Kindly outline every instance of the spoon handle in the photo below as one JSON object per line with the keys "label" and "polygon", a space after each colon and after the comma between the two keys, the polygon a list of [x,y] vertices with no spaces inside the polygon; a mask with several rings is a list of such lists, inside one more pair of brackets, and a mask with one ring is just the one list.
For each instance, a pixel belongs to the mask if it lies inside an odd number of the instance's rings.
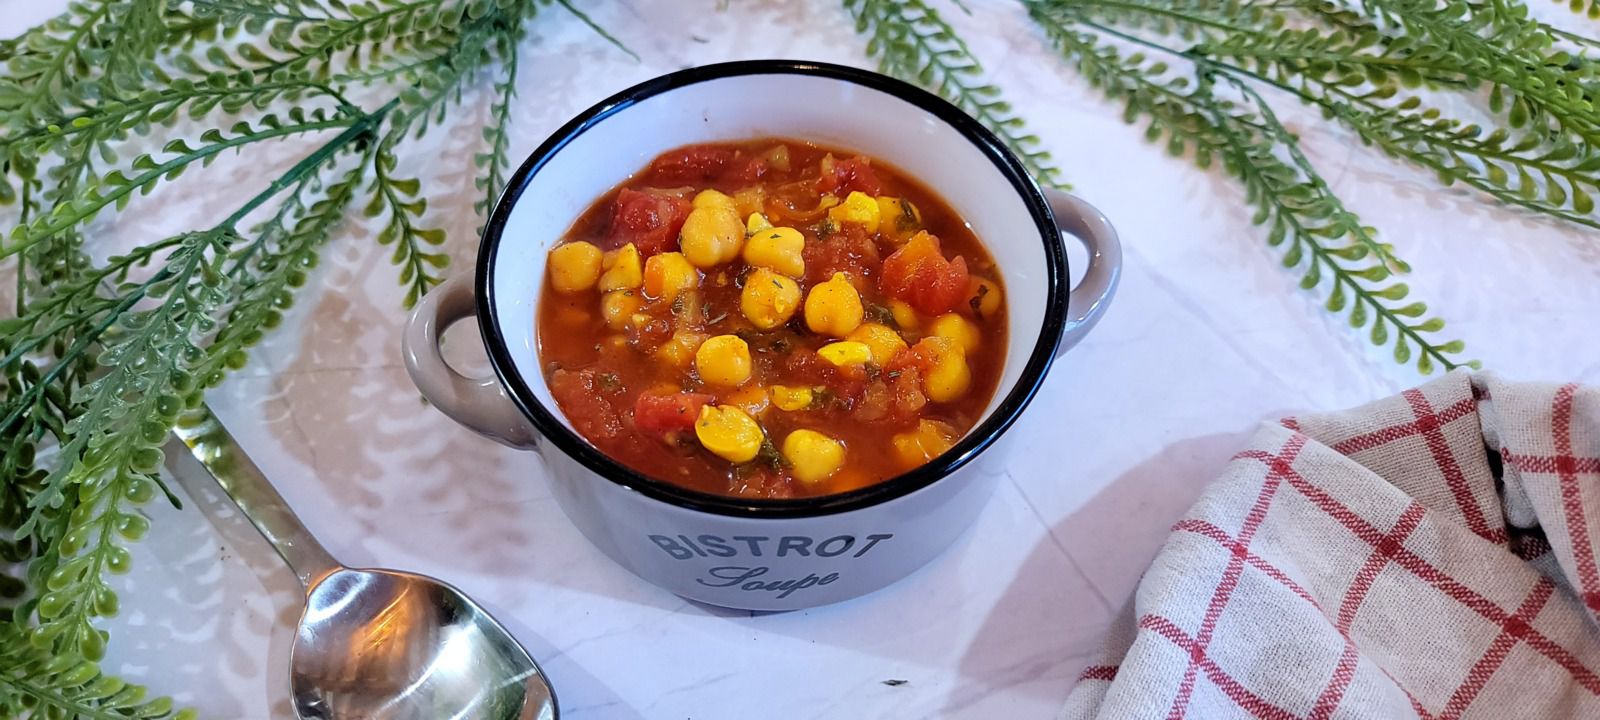
{"label": "spoon handle", "polygon": [[223,490],[295,573],[304,587],[310,589],[319,579],[342,567],[314,537],[265,476],[206,405],[202,404],[180,417],[172,431],[215,479]]}

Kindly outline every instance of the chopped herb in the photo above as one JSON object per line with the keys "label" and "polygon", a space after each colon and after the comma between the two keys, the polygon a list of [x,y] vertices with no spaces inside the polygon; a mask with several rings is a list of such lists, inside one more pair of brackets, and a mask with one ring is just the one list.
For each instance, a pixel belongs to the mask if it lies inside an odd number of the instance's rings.
{"label": "chopped herb", "polygon": [[873,322],[899,329],[891,310],[884,306],[876,303],[865,303],[865,316]]}
{"label": "chopped herb", "polygon": [[864,370],[869,381],[877,380],[881,373],[881,368],[874,363],[869,362],[864,366]]}
{"label": "chopped herb", "polygon": [[909,684],[909,681],[901,679],[886,679],[888,680],[881,681],[883,685],[895,687]]}
{"label": "chopped herb", "polygon": [[708,319],[706,324],[710,325],[714,325],[721,322],[728,317],[728,313],[724,312],[719,314],[716,317]]}
{"label": "chopped herb", "polygon": [[980,310],[982,300],[989,291],[988,285],[984,284],[979,284],[976,291],[975,295],[969,300],[969,304],[975,315],[981,315]]}
{"label": "chopped herb", "polygon": [[898,378],[901,374],[901,370],[891,370],[885,373],[885,377],[888,379],[894,379]]}
{"label": "chopped herb", "polygon": [[672,301],[671,310],[674,316],[679,315],[683,312],[685,305],[685,296],[681,293]]}
{"label": "chopped herb", "polygon": [[778,279],[774,278],[771,282],[777,288],[782,289],[783,285]]}
{"label": "chopped herb", "polygon": [[901,210],[901,215],[895,219],[898,229],[905,231],[914,229],[918,226],[920,222],[918,214],[914,206],[909,200],[901,199],[899,202]]}
{"label": "chopped herb", "polygon": [[813,389],[812,401],[808,409],[823,409],[830,405],[835,401],[836,397],[835,393],[828,387],[818,386]]}
{"label": "chopped herb", "polygon": [[633,297],[635,294],[634,290],[628,289],[623,291],[623,295],[626,297]]}
{"label": "chopped herb", "polygon": [[788,466],[787,460],[782,455],[769,437],[764,437],[755,459],[751,462],[763,463],[775,470],[780,470]]}
{"label": "chopped herb", "polygon": [[780,337],[774,340],[771,345],[773,351],[781,353],[786,352],[791,348],[791,343],[785,338]]}
{"label": "chopped herb", "polygon": [[824,239],[838,231],[838,226],[834,223],[832,219],[825,219],[812,228],[819,239]]}
{"label": "chopped herb", "polygon": [[617,393],[623,390],[622,384],[620,378],[614,373],[606,372],[600,374],[597,379],[600,388],[603,392],[612,393]]}

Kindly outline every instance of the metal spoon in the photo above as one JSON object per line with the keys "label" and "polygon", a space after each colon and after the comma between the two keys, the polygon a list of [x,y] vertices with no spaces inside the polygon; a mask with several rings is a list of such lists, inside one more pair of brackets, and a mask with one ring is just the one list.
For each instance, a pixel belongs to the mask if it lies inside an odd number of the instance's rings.
{"label": "metal spoon", "polygon": [[535,661],[495,619],[454,587],[430,577],[389,570],[350,569],[339,564],[313,537],[266,478],[204,405],[180,421],[174,432],[295,573],[308,593],[290,656],[291,686],[295,711],[302,720],[555,720],[559,714],[553,692]]}

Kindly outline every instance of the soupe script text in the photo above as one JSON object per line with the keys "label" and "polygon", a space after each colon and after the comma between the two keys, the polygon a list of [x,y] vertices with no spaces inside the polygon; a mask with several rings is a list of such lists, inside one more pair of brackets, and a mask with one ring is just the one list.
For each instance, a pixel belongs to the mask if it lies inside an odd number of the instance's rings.
{"label": "soupe script text", "polygon": [[[780,558],[793,556],[830,558],[844,556],[859,558],[871,551],[882,542],[893,537],[893,533],[878,533],[858,538],[853,535],[839,535],[820,540],[804,536],[736,536],[726,537],[704,534],[691,538],[686,535],[648,535],[649,539],[666,554],[677,560],[690,560],[696,558]],[[738,588],[747,592],[773,592],[780,599],[807,588],[827,585],[838,580],[839,572],[830,572],[820,576],[813,573],[797,578],[769,578],[770,567],[753,563],[742,565],[723,565],[707,568],[706,577],[697,578],[697,583],[714,588]]]}

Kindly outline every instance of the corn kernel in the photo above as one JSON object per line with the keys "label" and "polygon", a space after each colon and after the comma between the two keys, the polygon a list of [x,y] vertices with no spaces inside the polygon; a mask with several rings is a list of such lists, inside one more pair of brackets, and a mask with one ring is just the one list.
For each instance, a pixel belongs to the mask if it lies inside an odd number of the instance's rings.
{"label": "corn kernel", "polygon": [[922,227],[920,213],[910,201],[888,196],[881,196],[876,199],[879,210],[880,218],[879,233],[896,244],[906,241]]}
{"label": "corn kernel", "polygon": [[917,311],[906,302],[896,299],[890,299],[888,306],[897,325],[903,330],[916,330],[920,325],[920,319]]}
{"label": "corn kernel", "polygon": [[773,226],[766,216],[759,212],[754,212],[749,215],[746,225],[746,232],[747,236],[752,235],[762,230],[773,228]]}
{"label": "corn kernel", "polygon": [[798,285],[795,281],[764,268],[757,268],[746,277],[741,293],[740,306],[742,314],[758,329],[767,330],[780,326],[789,321],[801,305],[801,293]]}
{"label": "corn kernel", "polygon": [[987,319],[994,315],[1000,308],[1002,297],[1001,289],[997,283],[983,278],[974,277],[970,279],[966,305],[973,310],[979,317]]}
{"label": "corn kernel", "polygon": [[639,288],[642,282],[642,272],[640,255],[634,244],[629,243],[621,248],[605,253],[603,260],[605,271],[599,278],[599,287],[604,292]]}
{"label": "corn kernel", "polygon": [[913,468],[924,464],[942,454],[953,446],[953,433],[940,423],[927,420],[919,420],[917,428],[909,432],[895,435],[890,439],[895,457],[903,468]]}
{"label": "corn kernel", "polygon": [[731,462],[740,463],[753,459],[759,451],[764,435],[760,427],[752,417],[743,410],[734,406],[719,406],[707,405],[702,408],[695,425],[696,436],[708,451]]}
{"label": "corn kernel", "polygon": [[852,341],[841,341],[825,345],[817,350],[818,355],[828,362],[836,366],[863,365],[872,360],[871,348],[864,343]]}
{"label": "corn kernel", "polygon": [[767,390],[757,385],[753,385],[741,389],[723,398],[720,402],[725,405],[737,406],[752,416],[759,416],[769,407],[770,401]]}
{"label": "corn kernel", "polygon": [[777,227],[755,233],[748,240],[743,251],[744,260],[754,266],[765,267],[795,278],[803,276],[805,271],[803,252],[805,241],[804,237],[799,231],[789,227]]}
{"label": "corn kernel", "polygon": [[880,212],[878,203],[873,197],[857,191],[852,191],[841,204],[828,210],[828,218],[836,223],[854,222],[863,225],[869,235],[877,232],[880,225]]}
{"label": "corn kernel", "polygon": [[566,243],[558,246],[550,252],[548,261],[550,281],[556,291],[564,293],[574,293],[584,291],[593,287],[600,276],[602,261],[602,253],[595,245],[582,241]]}
{"label": "corn kernel", "polygon": [[955,342],[964,352],[969,354],[978,349],[981,341],[981,330],[976,324],[956,313],[948,313],[935,319],[929,327],[929,331],[931,335],[947,338]]}
{"label": "corn kernel", "polygon": [[[744,227],[729,200],[726,206],[709,201],[693,209],[688,215],[680,232],[680,244],[682,252],[691,263],[700,268],[707,269],[732,260],[738,257],[744,240]],[[697,203],[703,196],[716,191],[706,191],[696,198]]]}
{"label": "corn kernel", "polygon": [[929,336],[918,342],[918,349],[930,356],[931,364],[922,374],[923,388],[929,399],[935,402],[947,402],[959,398],[969,388],[971,376],[964,352],[955,341],[945,337]]}
{"label": "corn kernel", "polygon": [[699,286],[701,279],[700,273],[681,253],[675,252],[656,254],[647,259],[644,267],[643,290],[650,297],[670,302],[684,291]]}
{"label": "corn kernel", "polygon": [[814,395],[810,387],[795,387],[779,385],[774,385],[769,388],[769,393],[773,404],[784,411],[794,411],[804,409],[811,405]]}
{"label": "corn kernel", "polygon": [[800,429],[790,433],[783,442],[782,453],[790,465],[790,472],[793,477],[807,484],[814,484],[827,479],[840,469],[845,459],[845,447],[842,442],[816,431]]}
{"label": "corn kernel", "polygon": [[864,323],[848,335],[846,339],[864,344],[870,349],[872,362],[880,366],[887,365],[897,352],[907,347],[906,341],[893,329],[881,324],[868,322]]}
{"label": "corn kernel", "polygon": [[630,319],[642,306],[643,300],[635,290],[621,290],[607,293],[603,296],[601,304],[602,316],[608,327],[617,330],[625,329]]}
{"label": "corn kernel", "polygon": [[692,208],[704,208],[706,207],[735,209],[735,203],[733,198],[719,191],[712,189],[707,189],[697,194],[692,201]]}
{"label": "corn kernel", "polygon": [[748,381],[752,372],[752,362],[747,343],[742,339],[733,335],[720,335],[707,340],[699,346],[695,353],[695,364],[702,380],[708,384],[730,386],[736,387]]}
{"label": "corn kernel", "polygon": [[860,325],[864,315],[864,309],[858,292],[843,273],[835,273],[831,279],[812,288],[805,302],[805,318],[808,327],[814,332],[835,337],[843,337]]}
{"label": "corn kernel", "polygon": [[705,340],[706,335],[678,329],[670,339],[656,350],[656,357],[667,364],[679,368],[686,367],[694,358],[698,349]]}

